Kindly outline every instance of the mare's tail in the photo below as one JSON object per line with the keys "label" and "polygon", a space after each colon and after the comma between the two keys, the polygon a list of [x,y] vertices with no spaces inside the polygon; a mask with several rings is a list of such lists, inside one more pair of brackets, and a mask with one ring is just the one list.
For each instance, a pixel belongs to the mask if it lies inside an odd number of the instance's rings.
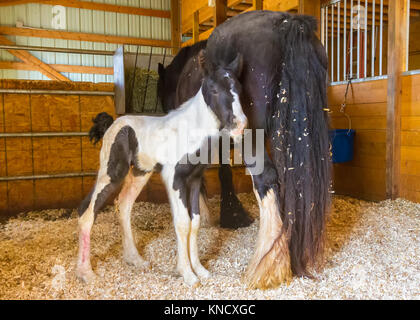
{"label": "mare's tail", "polygon": [[112,116],[105,112],[102,112],[98,114],[97,115],[92,121],[94,124],[91,128],[89,132],[89,137],[90,141],[94,144],[98,143],[102,138],[104,135],[106,131],[112,124],[114,120]]}

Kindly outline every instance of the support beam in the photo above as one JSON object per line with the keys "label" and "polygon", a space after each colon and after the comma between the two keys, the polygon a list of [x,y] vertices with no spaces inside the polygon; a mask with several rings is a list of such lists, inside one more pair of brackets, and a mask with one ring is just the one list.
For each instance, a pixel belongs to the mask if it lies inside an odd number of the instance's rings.
{"label": "support beam", "polygon": [[41,29],[37,28],[23,28],[4,26],[0,26],[0,34],[30,37],[48,38],[53,39],[70,40],[85,41],[117,44],[138,45],[158,47],[171,47],[171,41],[148,39],[123,36],[118,36],[88,33]]}
{"label": "support beam", "polygon": [[195,13],[194,11],[193,20],[193,42],[195,43],[199,42],[199,13],[198,9]]}
{"label": "support beam", "polygon": [[256,10],[262,10],[263,8],[263,1],[261,0],[253,0],[253,9]]}
{"label": "support beam", "polygon": [[224,22],[227,18],[227,0],[213,0],[215,1],[215,5],[213,9],[213,26],[216,27]]}
{"label": "support beam", "polygon": [[[204,32],[199,34],[199,41],[206,40],[210,36],[214,29],[214,27],[213,27]],[[193,39],[191,39],[182,43],[182,47],[190,46],[194,44]]]}
{"label": "support beam", "polygon": [[180,11],[181,9],[180,4],[180,0],[171,0],[171,40],[172,54],[175,56],[178,52],[180,48],[181,44],[181,22]]}
{"label": "support beam", "polygon": [[[53,68],[47,64],[46,64],[26,51],[18,50],[6,50],[10,53],[22,61],[36,70],[40,72],[52,80],[65,81],[70,81],[69,79]],[[5,37],[0,35],[0,44],[9,45],[15,45],[15,43]]]}
{"label": "support beam", "polygon": [[38,3],[48,5],[60,5],[66,7],[85,9],[101,11],[127,14],[147,16],[163,18],[170,18],[170,12],[166,10],[158,10],[142,8],[127,6],[108,4],[96,2],[91,2],[75,0],[14,0],[10,1],[6,0],[0,0],[0,6],[8,6],[25,4],[32,3]]}
{"label": "support beam", "polygon": [[401,140],[401,115],[402,93],[402,73],[404,69],[406,61],[407,45],[407,0],[395,0],[390,2],[388,12],[389,19],[388,28],[388,84],[387,107],[387,122],[386,145],[386,192],[387,198],[396,199],[400,193]]}

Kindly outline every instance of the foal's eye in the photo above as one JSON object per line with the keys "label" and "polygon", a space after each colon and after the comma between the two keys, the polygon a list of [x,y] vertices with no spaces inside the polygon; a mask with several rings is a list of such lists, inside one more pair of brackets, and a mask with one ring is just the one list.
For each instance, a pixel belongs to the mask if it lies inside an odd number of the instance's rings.
{"label": "foal's eye", "polygon": [[209,91],[212,93],[210,94],[217,95],[218,93],[218,91],[214,89],[213,89]]}

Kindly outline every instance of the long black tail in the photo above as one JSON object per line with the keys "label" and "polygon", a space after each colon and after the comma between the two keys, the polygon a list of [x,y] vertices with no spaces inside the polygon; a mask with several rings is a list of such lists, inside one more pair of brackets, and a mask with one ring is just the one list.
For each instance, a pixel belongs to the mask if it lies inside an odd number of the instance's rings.
{"label": "long black tail", "polygon": [[112,124],[114,120],[112,116],[105,112],[104,112],[97,114],[97,115],[92,121],[94,124],[91,128],[89,132],[89,137],[90,141],[94,144],[98,143],[102,138],[104,135],[106,131]]}
{"label": "long black tail", "polygon": [[326,90],[327,68],[326,55],[321,44],[315,35],[317,24],[315,18],[307,16],[297,15],[284,20],[279,27],[280,42],[284,48],[281,70],[271,86],[273,101],[268,127],[268,132],[270,139],[271,153],[278,173],[280,189],[279,203],[285,229],[288,233],[289,239],[289,248],[293,273],[297,275],[308,275],[308,267],[314,265],[317,260],[318,254],[322,252],[326,212],[329,204],[330,168],[328,125],[327,113],[323,110],[327,105]]}

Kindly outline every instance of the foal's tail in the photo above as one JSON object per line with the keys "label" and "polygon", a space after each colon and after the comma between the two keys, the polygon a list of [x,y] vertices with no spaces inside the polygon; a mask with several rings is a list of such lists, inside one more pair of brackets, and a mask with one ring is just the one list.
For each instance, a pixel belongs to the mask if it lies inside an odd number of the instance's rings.
{"label": "foal's tail", "polygon": [[327,61],[325,51],[315,34],[317,23],[314,17],[298,15],[289,18],[279,25],[279,32],[280,40],[284,50],[281,69],[272,85],[272,107],[268,125],[268,134],[270,138],[270,151],[274,161],[278,175],[280,190],[279,204],[284,228],[289,238],[289,247],[292,271],[296,275],[310,275],[307,268],[314,265],[317,261],[318,254],[322,252],[326,213],[329,203],[330,169],[328,122],[327,113],[323,110],[327,105],[326,90],[327,68]]}
{"label": "foal's tail", "polygon": [[106,131],[112,124],[114,120],[112,116],[105,112],[100,112],[102,113],[97,114],[95,118],[91,120],[94,124],[91,128],[89,132],[89,137],[90,141],[94,144],[98,143],[102,138],[104,135]]}

